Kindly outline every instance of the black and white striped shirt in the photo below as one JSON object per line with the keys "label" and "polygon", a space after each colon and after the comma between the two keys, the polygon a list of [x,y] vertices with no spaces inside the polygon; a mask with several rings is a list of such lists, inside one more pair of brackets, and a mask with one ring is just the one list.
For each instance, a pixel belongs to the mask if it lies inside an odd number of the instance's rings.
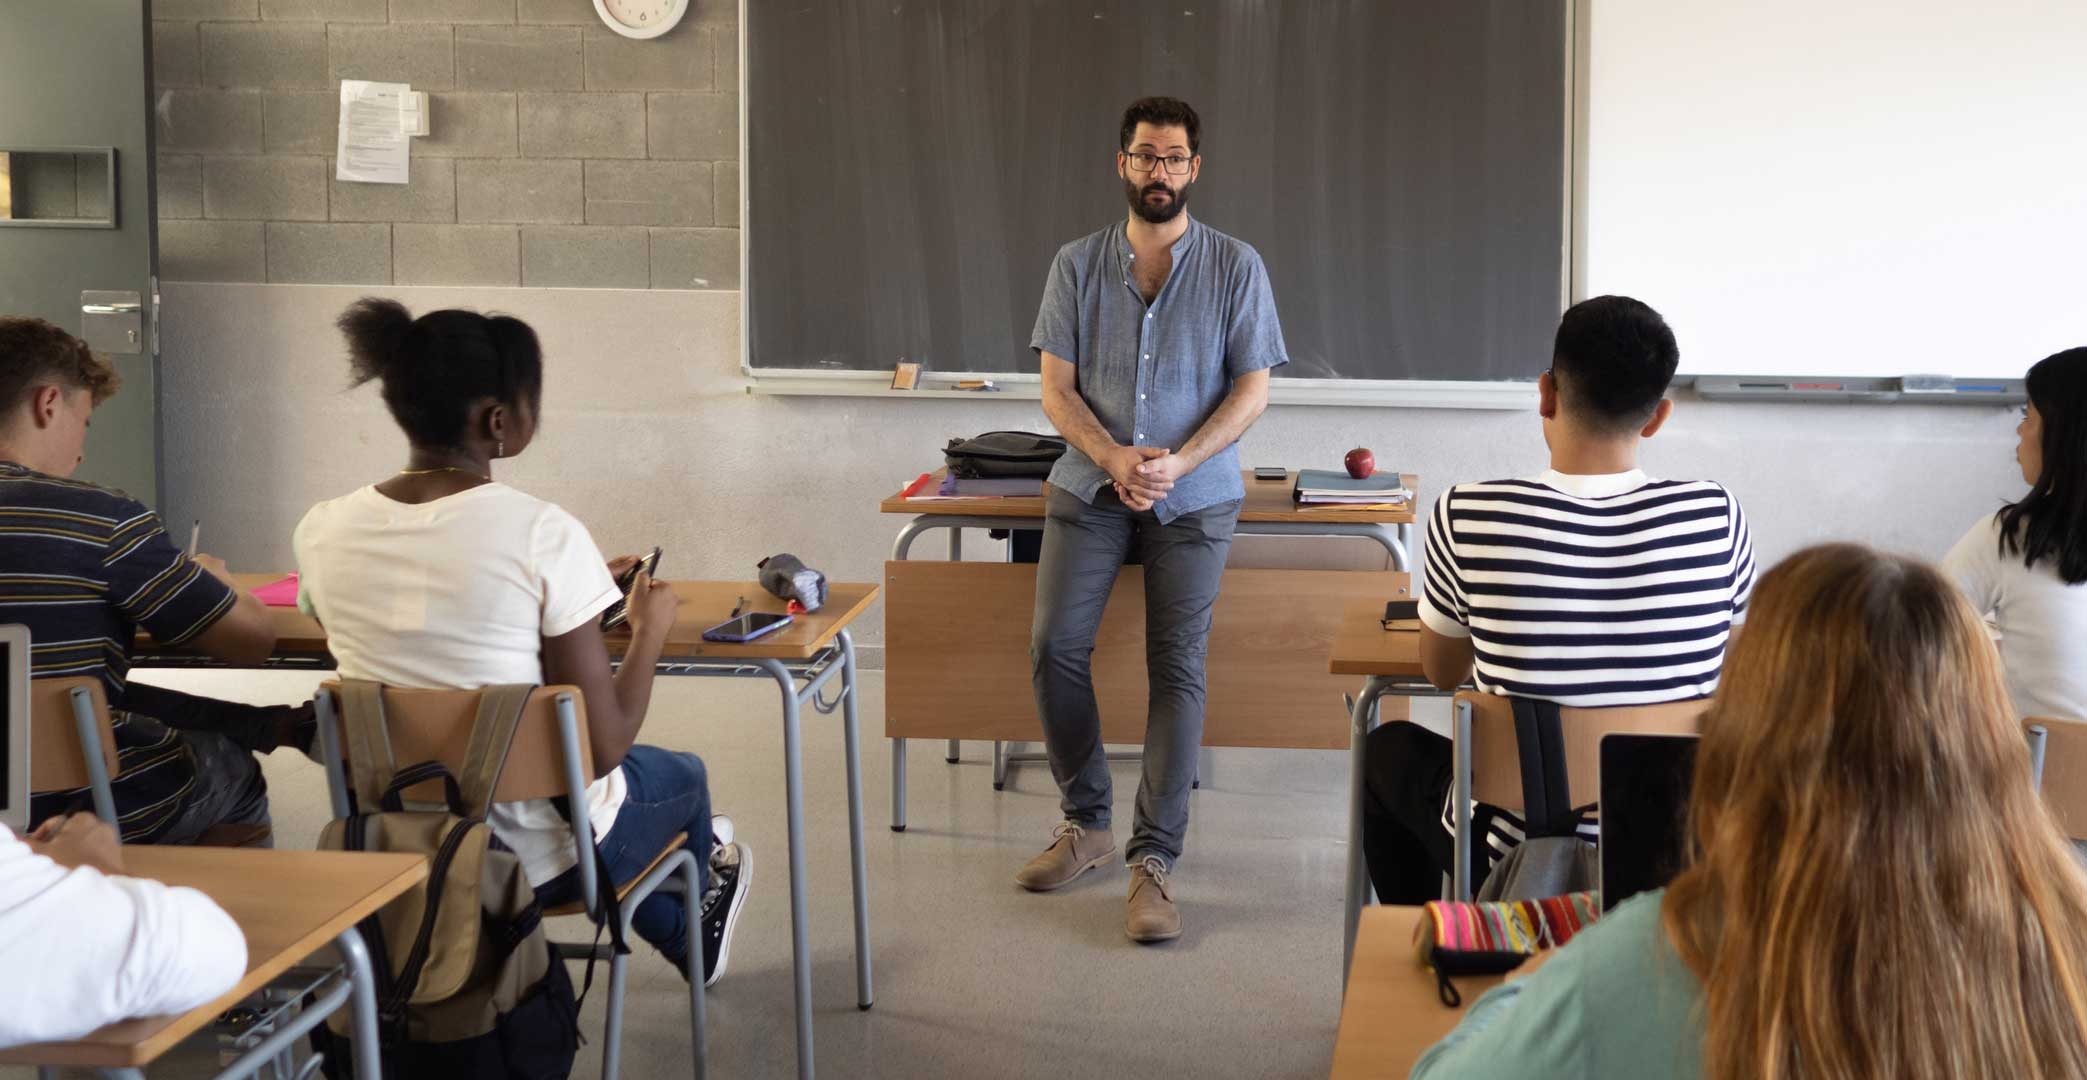
{"label": "black and white striped shirt", "polygon": [[1425,582],[1419,615],[1439,634],[1473,639],[1476,683],[1482,690],[1582,707],[1648,704],[1708,696],[1715,690],[1731,626],[1742,617],[1755,577],[1750,539],[1737,499],[1714,481],[1653,481],[1637,470],[1617,475],[1569,475],[1550,470],[1535,478],[1457,485],[1437,500],[1425,541]]}

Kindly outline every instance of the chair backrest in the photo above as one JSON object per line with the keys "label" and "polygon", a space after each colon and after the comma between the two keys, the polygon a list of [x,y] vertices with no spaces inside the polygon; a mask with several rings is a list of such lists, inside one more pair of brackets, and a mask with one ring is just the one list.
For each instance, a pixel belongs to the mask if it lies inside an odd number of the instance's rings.
{"label": "chair backrest", "polygon": [[[572,695],[577,729],[581,776],[586,783],[595,779],[583,696],[576,686],[545,686],[534,691],[525,705],[493,798],[502,802],[565,796],[568,792],[556,701],[563,693]],[[417,690],[386,687],[383,691],[384,714],[395,761],[400,768],[424,761],[438,761],[455,773],[461,773],[480,695],[477,690]],[[319,689],[335,703],[325,714],[336,718],[335,746],[345,746],[344,732],[340,731],[340,683],[330,680]],[[436,781],[407,790],[406,799],[441,802],[442,788]]]}
{"label": "chair backrest", "polygon": [[[1710,701],[1702,699],[1653,705],[1600,708],[1561,708],[1560,722],[1566,753],[1571,804],[1578,807],[1599,801],[1599,747],[1602,736],[1613,732],[1655,734],[1694,734],[1700,731],[1701,718]],[[1472,711],[1472,790],[1475,800],[1519,813],[1523,810],[1520,758],[1510,697],[1465,690],[1455,697],[1459,704],[1469,703]]]}
{"label": "chair backrest", "polygon": [[[2041,728],[2044,732],[2041,795],[2069,837],[2075,839],[2087,839],[2087,723],[2071,720],[2043,718],[2030,718],[2024,721],[2025,729]],[[2036,737],[2032,729],[2032,746]]]}
{"label": "chair backrest", "polygon": [[84,688],[93,709],[94,721],[106,776],[114,776],[118,764],[104,685],[98,677],[84,676],[32,680],[30,690],[30,789],[33,794],[90,787],[93,779],[84,751],[73,700],[73,691]]}

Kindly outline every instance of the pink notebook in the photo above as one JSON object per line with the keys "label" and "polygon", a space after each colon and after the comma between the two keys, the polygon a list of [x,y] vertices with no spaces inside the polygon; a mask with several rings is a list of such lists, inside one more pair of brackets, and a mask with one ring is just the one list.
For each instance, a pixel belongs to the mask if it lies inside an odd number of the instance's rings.
{"label": "pink notebook", "polygon": [[299,591],[299,574],[292,573],[282,579],[252,590],[252,594],[266,605],[273,607],[297,607]]}

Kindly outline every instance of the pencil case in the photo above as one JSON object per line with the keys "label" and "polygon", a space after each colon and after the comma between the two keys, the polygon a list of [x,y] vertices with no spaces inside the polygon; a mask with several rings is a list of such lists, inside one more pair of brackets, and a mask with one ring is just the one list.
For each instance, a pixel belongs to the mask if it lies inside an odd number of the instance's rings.
{"label": "pencil case", "polygon": [[1459,1007],[1463,999],[1450,980],[1454,976],[1497,975],[1514,969],[1541,950],[1562,946],[1599,916],[1598,893],[1580,892],[1537,900],[1485,902],[1435,901],[1425,904],[1415,935],[1416,954],[1423,965],[1436,970],[1439,996],[1447,1007]]}

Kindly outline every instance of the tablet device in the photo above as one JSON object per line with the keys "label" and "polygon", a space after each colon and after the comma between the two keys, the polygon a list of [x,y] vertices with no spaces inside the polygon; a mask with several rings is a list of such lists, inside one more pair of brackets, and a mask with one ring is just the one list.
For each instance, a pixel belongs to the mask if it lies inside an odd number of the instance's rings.
{"label": "tablet device", "polygon": [[26,832],[29,821],[30,706],[30,639],[27,627],[19,624],[0,625],[0,706],[5,708],[5,737],[0,739],[0,822],[18,834]]}
{"label": "tablet device", "polygon": [[1599,746],[1598,773],[1600,812],[1598,855],[1600,896],[1605,913],[1632,895],[1665,886],[1685,866],[1687,810],[1699,737],[1685,734],[1645,734],[1616,732],[1603,736]]}

